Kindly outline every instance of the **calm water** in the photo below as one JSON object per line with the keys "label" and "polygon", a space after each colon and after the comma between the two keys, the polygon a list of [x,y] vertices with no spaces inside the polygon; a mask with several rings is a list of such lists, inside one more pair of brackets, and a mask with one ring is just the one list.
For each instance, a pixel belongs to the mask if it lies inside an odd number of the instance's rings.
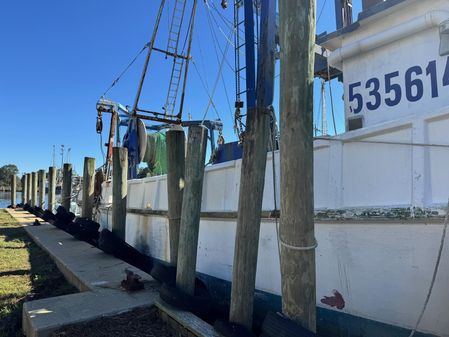
{"label": "calm water", "polygon": [[[10,192],[1,192],[0,190],[0,208],[5,208],[9,205],[11,204],[10,196]],[[21,192],[17,192],[16,197],[16,203],[22,203],[22,194]],[[60,195],[57,194],[56,197],[56,203],[58,203],[60,199]],[[47,201],[47,193],[45,196],[45,206],[46,208],[48,204]]]}
{"label": "calm water", "polygon": [[[0,192],[0,208],[5,208],[9,205],[11,204],[10,196],[10,192]],[[21,192],[18,192],[16,195],[16,201],[17,203],[21,203],[22,201],[22,197]]]}

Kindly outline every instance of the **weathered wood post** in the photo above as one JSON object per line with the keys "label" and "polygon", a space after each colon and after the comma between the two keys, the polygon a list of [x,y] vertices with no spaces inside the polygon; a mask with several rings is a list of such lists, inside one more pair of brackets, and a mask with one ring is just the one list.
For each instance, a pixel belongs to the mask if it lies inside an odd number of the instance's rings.
{"label": "weathered wood post", "polygon": [[28,187],[27,174],[23,174],[21,181],[22,183],[22,204],[24,205],[27,203],[28,199]]}
{"label": "weathered wood post", "polygon": [[280,0],[280,41],[281,49],[280,64],[281,68],[280,89],[280,118],[281,132],[280,144],[281,194],[280,232],[282,293],[282,310],[285,315],[311,331],[316,331],[316,295],[315,272],[315,252],[316,244],[314,232],[313,156],[313,84],[315,29],[315,0]]}
{"label": "weathered wood post", "polygon": [[32,190],[31,197],[31,206],[33,207],[37,206],[37,172],[32,172],[32,185],[31,192]]}
{"label": "weathered wood post", "polygon": [[185,184],[182,205],[180,228],[178,259],[176,280],[176,284],[179,289],[188,294],[194,295],[197,252],[200,218],[205,161],[205,157],[207,142],[207,129],[203,126],[189,126],[187,149],[187,155],[185,165]]}
{"label": "weathered wood post", "polygon": [[83,193],[82,198],[83,202],[82,211],[82,217],[91,219],[93,214],[94,192],[94,186],[95,164],[95,158],[85,157],[84,160],[83,185]]}
{"label": "weathered wood post", "polygon": [[27,191],[28,193],[26,203],[31,206],[32,206],[32,174],[30,173],[28,173],[26,174],[27,178]]}
{"label": "weathered wood post", "polygon": [[112,209],[112,231],[115,235],[125,241],[126,233],[126,218],[127,196],[128,159],[128,152],[127,148],[121,147],[113,147],[113,176],[112,180],[113,186]]}
{"label": "weathered wood post", "polygon": [[52,212],[53,212],[55,208],[56,204],[56,197],[55,199],[56,191],[56,167],[52,166],[50,168],[49,166],[48,182],[49,180],[48,189],[48,208],[46,208]]}
{"label": "weathered wood post", "polygon": [[61,205],[68,211],[70,211],[71,202],[72,184],[72,165],[68,163],[64,163],[63,168],[63,177],[62,188],[61,201]]}
{"label": "weathered wood post", "polygon": [[[276,1],[264,0],[261,2],[261,17],[259,46],[260,50],[258,61],[257,78],[257,96],[254,104],[248,104],[247,111],[246,129],[244,137],[237,223],[232,281],[230,314],[229,318],[230,322],[242,325],[248,329],[252,329],[254,299],[261,215],[265,177],[269,132],[269,124],[273,99],[273,89],[275,61],[274,53],[275,47],[275,37]],[[244,4],[245,14],[245,30],[249,22],[252,27],[253,17],[253,2],[245,0]]]}
{"label": "weathered wood post", "polygon": [[38,185],[39,189],[38,196],[38,207],[44,209],[45,205],[45,170],[39,170],[38,173]]}
{"label": "weathered wood post", "polygon": [[16,205],[16,176],[14,173],[11,177],[11,205],[14,209]]}
{"label": "weathered wood post", "polygon": [[167,181],[168,203],[169,237],[170,235],[170,260],[173,265],[177,265],[178,253],[179,237],[184,185],[185,155],[185,134],[182,128],[177,129],[173,128],[166,133],[167,153]]}

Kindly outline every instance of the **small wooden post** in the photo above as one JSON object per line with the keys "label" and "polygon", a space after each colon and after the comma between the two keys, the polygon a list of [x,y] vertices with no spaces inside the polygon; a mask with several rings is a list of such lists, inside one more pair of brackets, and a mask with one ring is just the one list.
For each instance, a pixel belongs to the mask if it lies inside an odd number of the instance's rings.
{"label": "small wooden post", "polygon": [[121,147],[113,147],[113,181],[112,179],[113,186],[112,211],[112,231],[115,235],[123,240],[126,238],[126,218],[127,196],[128,159],[128,152],[127,148]]}
{"label": "small wooden post", "polygon": [[56,191],[56,167],[52,166],[50,168],[49,166],[49,171],[48,182],[49,180],[48,189],[48,208],[46,208],[52,212],[55,210],[56,202],[56,197],[55,199]]}
{"label": "small wooden post", "polygon": [[63,166],[63,182],[62,186],[61,205],[68,211],[70,211],[71,202],[72,182],[72,165],[66,162]]}
{"label": "small wooden post", "polygon": [[195,287],[195,279],[197,251],[202,195],[205,161],[205,157],[207,142],[207,129],[203,126],[189,126],[187,150],[187,155],[185,165],[185,187],[183,196],[180,229],[178,259],[176,282],[177,287],[184,292],[193,296]]}
{"label": "small wooden post", "polygon": [[32,172],[32,185],[31,192],[32,190],[31,197],[31,206],[33,207],[37,206],[37,172]]}
{"label": "small wooden post", "polygon": [[185,135],[184,131],[181,127],[180,129],[171,129],[166,133],[167,153],[167,181],[168,203],[169,232],[170,240],[170,260],[173,265],[177,265],[179,240],[180,222],[182,209],[182,205],[184,185],[185,155]]}
{"label": "small wooden post", "polygon": [[94,186],[95,164],[95,158],[85,157],[84,161],[83,184],[83,193],[82,198],[83,202],[82,211],[82,217],[91,219],[93,214],[94,192]]}
{"label": "small wooden post", "polygon": [[311,331],[316,331],[316,297],[314,213],[313,174],[313,90],[315,31],[315,0],[279,0],[280,22],[281,65],[280,94],[280,123],[281,127],[280,150],[280,170],[281,176],[280,187],[281,203],[280,221],[282,304],[283,314]]}
{"label": "small wooden post", "polygon": [[16,176],[14,173],[11,177],[11,205],[14,209],[16,205]]}
{"label": "small wooden post", "polygon": [[28,198],[28,187],[27,174],[24,174],[22,177],[21,182],[22,180],[22,203],[24,206],[27,202]]}
{"label": "small wooden post", "polygon": [[38,185],[39,189],[38,196],[38,207],[44,209],[45,205],[45,187],[46,189],[45,182],[45,170],[39,170],[38,173]]}
{"label": "small wooden post", "polygon": [[28,173],[26,174],[27,178],[27,198],[26,203],[30,206],[32,206],[32,174],[30,173]]}

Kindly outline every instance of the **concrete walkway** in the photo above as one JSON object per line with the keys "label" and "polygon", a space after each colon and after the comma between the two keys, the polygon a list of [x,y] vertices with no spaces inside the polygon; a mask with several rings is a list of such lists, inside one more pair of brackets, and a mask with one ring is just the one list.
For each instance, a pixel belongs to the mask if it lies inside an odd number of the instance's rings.
{"label": "concrete walkway", "polygon": [[[25,211],[8,209],[8,211],[24,228],[33,241],[49,254],[68,281],[79,289],[80,293],[32,301],[24,303],[22,323],[23,331],[27,337],[48,337],[53,332],[66,325],[95,319],[104,316],[110,316],[129,311],[139,307],[146,307],[157,306],[163,314],[164,320],[178,331],[180,336],[194,336],[215,337],[219,336],[211,326],[190,313],[171,307],[160,300],[158,293],[159,284],[148,274],[84,242],[77,240],[67,233],[41,220],[42,226],[31,226],[37,217]],[[123,290],[120,286],[121,281],[125,278],[125,268],[140,275],[145,285],[145,290],[129,293]]]}

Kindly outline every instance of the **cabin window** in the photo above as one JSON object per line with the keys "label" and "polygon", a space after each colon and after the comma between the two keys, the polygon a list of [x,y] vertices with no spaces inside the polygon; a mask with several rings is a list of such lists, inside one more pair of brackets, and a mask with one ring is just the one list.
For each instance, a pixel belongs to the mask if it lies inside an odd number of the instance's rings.
{"label": "cabin window", "polygon": [[363,117],[361,116],[358,117],[350,118],[347,120],[347,127],[348,131],[350,131],[360,129],[363,127]]}
{"label": "cabin window", "polygon": [[449,55],[449,20],[447,20],[440,25],[440,56],[442,56]]}

